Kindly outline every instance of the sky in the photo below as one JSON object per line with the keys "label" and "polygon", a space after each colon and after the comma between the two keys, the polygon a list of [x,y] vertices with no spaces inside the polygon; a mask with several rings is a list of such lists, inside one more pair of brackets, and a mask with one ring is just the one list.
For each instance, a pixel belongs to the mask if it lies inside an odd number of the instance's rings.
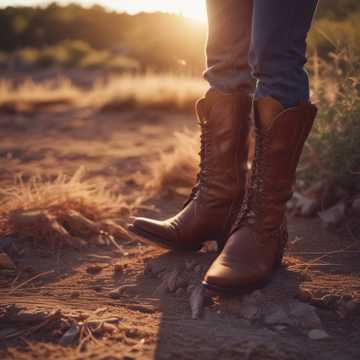
{"label": "sky", "polygon": [[[205,0],[131,0],[127,1],[119,0],[79,0],[67,1],[61,0],[57,3],[65,4],[71,2],[79,3],[85,6],[89,6],[96,3],[113,10],[124,11],[128,12],[132,14],[141,11],[162,11],[180,14],[201,21],[205,21],[206,17]],[[16,0],[11,1],[7,0],[0,0],[0,7],[24,5],[26,6],[39,5],[45,5],[52,2],[51,0]]]}

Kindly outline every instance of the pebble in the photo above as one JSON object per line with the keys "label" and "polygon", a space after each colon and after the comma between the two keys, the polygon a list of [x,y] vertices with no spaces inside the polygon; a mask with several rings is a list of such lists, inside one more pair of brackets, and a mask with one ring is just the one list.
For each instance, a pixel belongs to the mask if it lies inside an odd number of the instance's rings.
{"label": "pebble", "polygon": [[164,281],[168,282],[167,283],[167,288],[170,293],[176,291],[177,287],[179,272],[176,270],[175,270],[170,273],[169,274]]}
{"label": "pebble", "polygon": [[308,332],[308,337],[313,340],[321,340],[326,339],[330,337],[328,333],[325,331],[321,329],[313,329]]}
{"label": "pebble", "polygon": [[338,310],[338,312],[342,318],[351,318],[359,314],[360,314],[360,299],[351,299],[347,301],[345,301],[340,303]]}
{"label": "pebble", "polygon": [[264,320],[265,324],[272,325],[279,324],[288,325],[292,325],[293,322],[292,322],[287,313],[283,307],[279,305],[275,306],[273,306],[270,310],[268,315],[266,315]]}
{"label": "pebble", "polygon": [[294,193],[295,206],[294,206],[299,214],[300,215],[306,217],[312,216],[316,214],[316,212],[319,208],[319,202],[317,199],[309,198],[299,193]]}
{"label": "pebble", "polygon": [[192,319],[199,319],[202,313],[204,304],[204,290],[202,286],[203,285],[199,285],[197,286],[196,286],[191,294],[190,299],[190,304],[192,315]]}
{"label": "pebble", "polygon": [[59,342],[60,345],[64,346],[68,346],[72,345],[78,336],[80,330],[79,326],[75,325],[73,325],[66,331],[60,339]]}
{"label": "pebble", "polygon": [[249,304],[244,304],[246,305],[241,306],[239,313],[240,316],[245,319],[251,321],[258,319],[260,316],[260,309],[258,306]]}
{"label": "pebble", "polygon": [[318,214],[321,220],[324,227],[327,228],[333,228],[340,224],[343,220],[345,216],[345,204],[343,201],[326,210],[319,212]]}
{"label": "pebble", "polygon": [[312,328],[312,329],[321,327],[322,323],[318,315],[317,315],[315,307],[311,305],[297,301],[290,304],[290,310],[289,315],[294,321],[295,325],[305,328]]}
{"label": "pebble", "polygon": [[166,267],[158,262],[148,262],[150,263],[146,263],[144,270],[145,274],[150,274],[155,276],[155,277],[157,276],[166,269]]}

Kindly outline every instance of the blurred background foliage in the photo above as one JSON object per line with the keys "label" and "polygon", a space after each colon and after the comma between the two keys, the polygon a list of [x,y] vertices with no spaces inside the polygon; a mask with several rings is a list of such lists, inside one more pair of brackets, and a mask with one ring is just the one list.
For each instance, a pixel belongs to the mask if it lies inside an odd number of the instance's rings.
{"label": "blurred background foliage", "polygon": [[[141,13],[132,16],[125,13],[110,12],[99,6],[84,8],[75,4],[63,6],[53,3],[46,7],[8,7],[0,10],[0,67],[10,63],[12,67],[29,69],[56,66],[64,67],[107,68],[121,71],[125,70],[138,71],[144,70],[186,72],[190,74],[200,74],[203,68],[203,47],[206,36],[206,25],[175,15],[160,13]],[[340,47],[347,47],[356,54],[360,54],[360,0],[327,0],[320,2],[316,22],[309,39],[309,50],[324,58]]]}

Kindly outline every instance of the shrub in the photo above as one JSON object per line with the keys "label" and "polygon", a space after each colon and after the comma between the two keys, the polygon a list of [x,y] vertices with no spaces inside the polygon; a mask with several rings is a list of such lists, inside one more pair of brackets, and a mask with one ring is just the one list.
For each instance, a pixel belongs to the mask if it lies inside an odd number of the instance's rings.
{"label": "shrub", "polygon": [[312,133],[308,142],[304,160],[312,164],[302,175],[309,179],[320,179],[327,178],[350,192],[360,192],[360,152],[358,148],[360,143],[360,93],[359,58],[345,51],[338,54],[331,54],[332,61],[328,63],[315,57],[312,64],[314,96],[319,108],[319,113]]}

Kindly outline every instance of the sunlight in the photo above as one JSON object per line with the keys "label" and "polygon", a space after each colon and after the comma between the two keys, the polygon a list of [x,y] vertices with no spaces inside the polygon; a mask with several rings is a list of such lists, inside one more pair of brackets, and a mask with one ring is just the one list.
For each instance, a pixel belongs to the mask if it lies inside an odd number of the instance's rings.
{"label": "sunlight", "polygon": [[[118,1],[108,0],[58,0],[58,4],[78,3],[84,6],[91,6],[95,4],[98,4],[112,10],[121,11],[125,11],[131,14],[133,14],[144,11],[149,12],[162,11],[171,13],[180,14],[184,16],[200,22],[205,22],[207,18],[205,0],[174,0],[170,1],[166,0],[152,0],[154,1],[144,0]],[[52,1],[48,0],[0,0],[0,7],[11,6],[21,6],[44,5],[48,4]]]}
{"label": "sunlight", "polygon": [[115,9],[121,11],[126,11],[132,14],[136,13],[140,11],[163,11],[180,14],[182,15],[198,21],[205,22],[207,17],[206,16],[206,11],[205,0],[199,0],[195,1],[191,0],[175,0],[171,1],[165,0],[154,0],[150,2],[149,0],[141,0],[123,1],[115,2],[111,0],[99,0],[97,2],[109,8]]}

